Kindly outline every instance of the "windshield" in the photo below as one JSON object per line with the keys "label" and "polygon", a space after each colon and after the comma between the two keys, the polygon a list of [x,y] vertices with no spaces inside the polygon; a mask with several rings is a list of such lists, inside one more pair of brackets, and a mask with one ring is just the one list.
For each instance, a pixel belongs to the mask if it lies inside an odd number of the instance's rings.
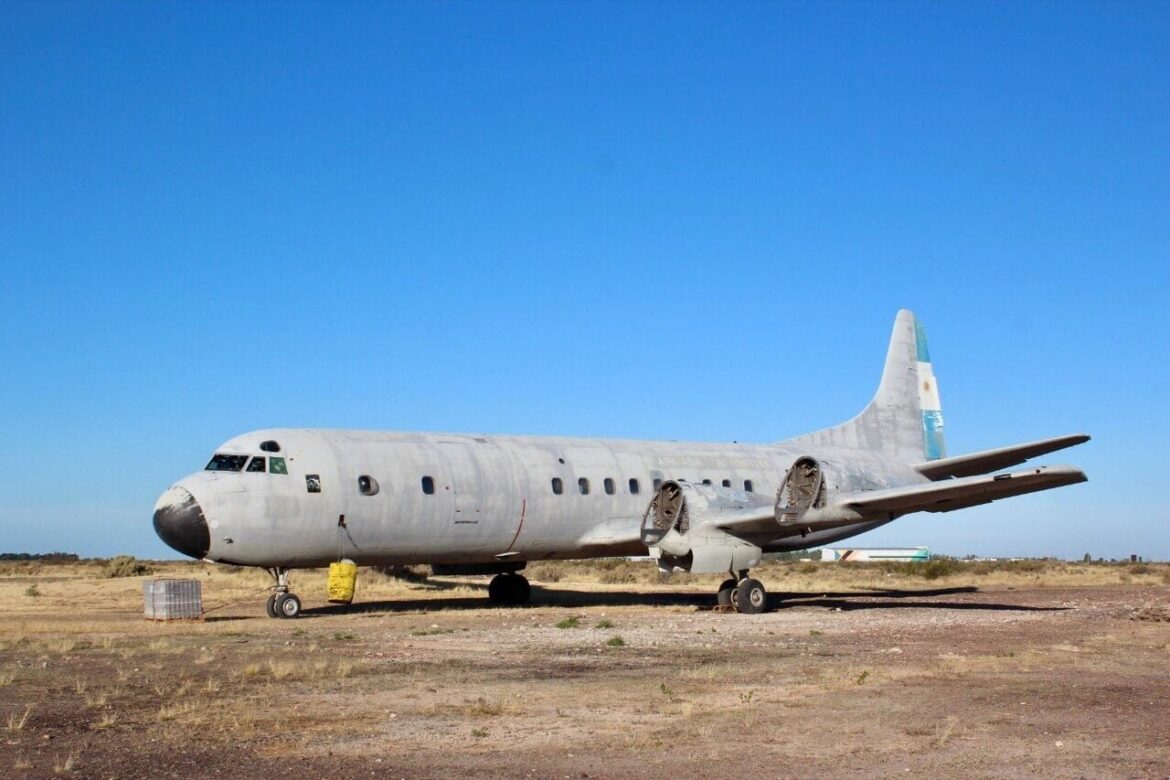
{"label": "windshield", "polygon": [[248,460],[248,456],[241,455],[215,454],[204,470],[213,471],[232,471],[237,472],[242,470],[246,461]]}

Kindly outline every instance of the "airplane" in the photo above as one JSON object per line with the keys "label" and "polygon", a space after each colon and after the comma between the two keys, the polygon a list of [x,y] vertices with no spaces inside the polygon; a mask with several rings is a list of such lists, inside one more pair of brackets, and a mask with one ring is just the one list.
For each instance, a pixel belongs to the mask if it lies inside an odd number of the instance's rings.
{"label": "airplane", "polygon": [[728,574],[715,595],[718,606],[747,614],[763,612],[768,602],[764,585],[749,574],[766,553],[807,549],[861,534],[912,512],[947,512],[1010,497],[1087,481],[1084,472],[1070,466],[1043,466],[1004,471],[1027,460],[1089,441],[1089,435],[1073,434],[947,458],[941,404],[923,327],[910,310],[897,313],[878,392],[860,414],[844,423],[774,444],[711,443],[303,429],[266,429],[234,437],[219,447],[205,468],[179,480],[162,494],[154,508],[153,529],[168,546],[191,558],[267,569],[275,583],[265,609],[270,617],[293,618],[301,612],[301,601],[290,589],[290,570],[321,567],[345,558],[363,566],[430,564],[436,574],[494,575],[487,590],[491,602],[506,606],[528,602],[529,582],[519,573],[529,561],[651,555],[663,571]]}

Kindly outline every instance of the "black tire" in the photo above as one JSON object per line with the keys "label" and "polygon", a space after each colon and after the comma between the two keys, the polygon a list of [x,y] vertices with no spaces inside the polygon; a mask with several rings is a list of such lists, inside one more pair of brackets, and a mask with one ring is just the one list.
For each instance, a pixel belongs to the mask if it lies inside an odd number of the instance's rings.
{"label": "black tire", "polygon": [[519,605],[528,603],[531,593],[530,584],[526,578],[517,574],[513,574],[509,576],[511,593],[512,599],[511,603]]}
{"label": "black tire", "polygon": [[301,603],[299,599],[295,594],[289,593],[277,596],[274,606],[280,618],[295,618],[300,614],[301,608]]}
{"label": "black tire", "polygon": [[515,605],[527,603],[530,596],[530,586],[526,578],[516,574],[507,573],[496,575],[489,584],[489,599],[496,605]]}
{"label": "black tire", "polygon": [[762,583],[752,578],[746,578],[739,582],[737,590],[737,607],[739,612],[745,614],[758,614],[764,612],[767,607],[767,593]]}
{"label": "black tire", "polygon": [[732,596],[737,584],[734,579],[728,579],[721,584],[717,592],[716,602],[718,607],[723,608],[734,608],[732,601]]}
{"label": "black tire", "polygon": [[488,593],[490,601],[494,604],[501,605],[508,603],[507,598],[508,584],[506,575],[500,574],[493,577],[489,584]]}
{"label": "black tire", "polygon": [[266,601],[266,613],[269,618],[275,618],[279,617],[275,607],[275,603],[277,598],[277,594],[271,594]]}

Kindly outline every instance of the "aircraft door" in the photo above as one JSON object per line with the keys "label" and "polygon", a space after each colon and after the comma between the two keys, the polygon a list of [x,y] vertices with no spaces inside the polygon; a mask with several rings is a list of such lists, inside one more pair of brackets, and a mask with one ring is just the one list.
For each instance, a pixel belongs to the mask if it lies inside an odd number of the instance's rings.
{"label": "aircraft door", "polygon": [[439,442],[447,467],[444,482],[452,494],[451,524],[453,540],[461,551],[472,553],[490,553],[495,555],[508,550],[519,533],[518,524],[523,522],[523,503],[514,484],[514,478],[507,466],[507,457],[486,440]]}
{"label": "aircraft door", "polygon": [[478,463],[467,446],[457,442],[443,442],[441,446],[449,469],[446,482],[453,496],[452,522],[456,525],[477,525],[483,520],[482,501],[484,493],[483,477]]}

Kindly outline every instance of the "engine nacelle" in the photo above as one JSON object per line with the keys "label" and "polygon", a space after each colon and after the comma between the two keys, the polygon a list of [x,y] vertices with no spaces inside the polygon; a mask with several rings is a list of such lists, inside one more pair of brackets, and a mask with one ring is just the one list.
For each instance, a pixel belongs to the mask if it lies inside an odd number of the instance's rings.
{"label": "engine nacelle", "polygon": [[770,507],[772,500],[754,493],[709,485],[670,480],[662,484],[647,509],[641,527],[641,539],[664,570],[680,569],[694,573],[738,572],[758,564],[763,554],[760,547],[723,531],[718,525],[745,512]]}

